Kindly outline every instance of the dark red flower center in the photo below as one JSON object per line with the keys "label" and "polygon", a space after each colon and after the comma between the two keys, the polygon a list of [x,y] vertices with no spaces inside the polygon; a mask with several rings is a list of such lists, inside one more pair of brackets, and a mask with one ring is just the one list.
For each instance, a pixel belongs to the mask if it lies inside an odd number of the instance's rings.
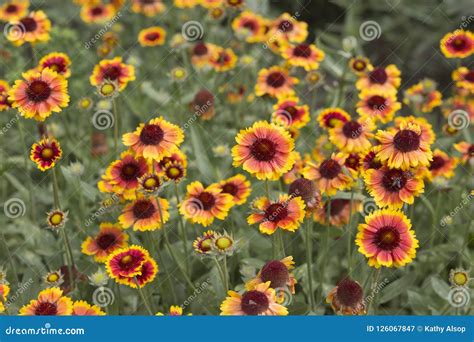
{"label": "dark red flower center", "polygon": [[252,32],[256,31],[258,27],[256,22],[253,20],[244,20],[246,21],[242,24],[242,28],[243,27],[247,29]]}
{"label": "dark red flower center", "polygon": [[384,226],[378,230],[375,234],[374,241],[378,248],[383,250],[390,251],[394,249],[399,246],[400,240],[400,234],[396,228],[391,226]]}
{"label": "dark red flower center", "polygon": [[384,68],[379,67],[379,68],[374,69],[373,71],[369,73],[369,78],[372,84],[373,83],[379,84],[383,84],[387,81],[388,77],[388,76]]}
{"label": "dark red flower center", "polygon": [[470,70],[464,77],[464,79],[468,81],[469,82],[474,83],[474,70]]}
{"label": "dark red flower center", "polygon": [[268,85],[274,88],[278,88],[284,85],[286,80],[284,75],[280,72],[271,72],[267,77],[266,81],[267,85]]}
{"label": "dark red flower center", "polygon": [[378,95],[373,95],[375,96],[371,96],[367,101],[367,106],[373,110],[381,111],[385,109],[386,105],[386,98],[382,96]]}
{"label": "dark red flower center", "polygon": [[294,27],[293,23],[287,20],[283,20],[279,23],[278,27],[279,29],[280,30],[284,32],[288,32],[292,31]]}
{"label": "dark red flower center", "polygon": [[349,121],[344,124],[342,129],[343,133],[347,138],[354,139],[358,138],[362,133],[363,128],[361,124],[360,124],[356,121]]}
{"label": "dark red flower center", "polygon": [[133,213],[136,219],[146,219],[152,217],[156,211],[154,204],[150,201],[146,199],[142,199],[135,202],[133,206]]}
{"label": "dark red flower center", "polygon": [[205,43],[200,42],[195,45],[193,49],[193,55],[198,56],[202,56],[207,54],[208,53],[208,49]]}
{"label": "dark red flower center", "polygon": [[420,145],[420,135],[415,132],[411,130],[406,129],[404,130],[399,130],[394,137],[394,145],[399,151],[403,152],[407,152],[414,151],[418,149]]}
{"label": "dark red flower center", "polygon": [[214,103],[214,95],[209,91],[205,89],[201,89],[198,93],[197,92],[194,98],[194,105],[196,105],[200,107],[205,106],[212,106]]}
{"label": "dark red flower center", "polygon": [[9,13],[16,13],[18,11],[18,7],[17,6],[13,4],[9,4],[6,8],[6,12]]}
{"label": "dark red flower center", "polygon": [[350,154],[347,158],[344,165],[352,169],[357,170],[359,167],[360,162],[360,158],[359,155],[355,154]]}
{"label": "dark red flower center", "polygon": [[366,69],[367,65],[365,61],[363,60],[355,60],[353,63],[353,68],[357,71],[362,71]]}
{"label": "dark red flower center", "polygon": [[114,245],[116,241],[116,237],[114,234],[108,233],[107,234],[103,234],[98,237],[96,241],[96,242],[100,249],[105,250],[109,248]]}
{"label": "dark red flower center", "polygon": [[330,112],[328,113],[327,113],[324,119],[325,124],[327,127],[334,128],[336,121],[347,122],[347,118],[345,116],[338,112]]}
{"label": "dark red flower center", "polygon": [[261,271],[261,278],[263,282],[271,281],[270,287],[275,289],[285,286],[289,280],[289,274],[288,269],[285,264],[278,260],[273,260],[266,263],[263,267]]}
{"label": "dark red flower center", "polygon": [[460,37],[458,36],[452,40],[452,42],[451,46],[456,50],[461,51],[465,49],[467,45],[467,43],[464,37]]}
{"label": "dark red flower center", "polygon": [[474,144],[471,144],[468,149],[468,154],[471,158],[472,157],[474,156]]}
{"label": "dark red flower center", "polygon": [[258,315],[264,313],[269,307],[269,301],[265,293],[256,290],[252,290],[244,293],[241,300],[241,308],[243,312],[247,315]]}
{"label": "dark red flower center", "polygon": [[176,181],[183,177],[184,172],[182,166],[177,164],[173,164],[166,167],[165,171],[168,178]]}
{"label": "dark red flower center", "polygon": [[[349,202],[349,200],[343,199],[335,199],[330,201],[330,209],[329,209],[331,217],[339,215],[343,210]],[[329,203],[327,201],[324,206],[324,210],[326,216],[328,209],[328,207]]]}
{"label": "dark red flower center", "polygon": [[262,139],[258,139],[251,145],[250,150],[251,153],[254,158],[260,161],[268,161],[272,160],[272,159],[276,153],[277,152],[275,143],[270,140],[265,138],[260,138]]}
{"label": "dark red flower center", "polygon": [[332,179],[338,176],[342,169],[341,165],[335,160],[331,159],[327,159],[321,163],[319,170],[320,173],[323,178]]}
{"label": "dark red flower center", "polygon": [[307,58],[311,56],[311,49],[309,45],[307,44],[300,44],[296,46],[293,51],[294,56],[300,57]]}
{"label": "dark red flower center", "polygon": [[300,196],[306,204],[307,204],[315,199],[317,193],[315,183],[307,179],[303,178],[299,178],[291,183],[288,194],[293,197],[297,197]]}
{"label": "dark red flower center", "polygon": [[101,6],[97,6],[93,8],[92,7],[91,14],[94,16],[98,16],[102,15],[103,11],[104,12],[102,7]]}
{"label": "dark red flower center", "polygon": [[37,306],[35,310],[35,315],[42,316],[52,316],[57,314],[57,305],[53,303],[47,302],[40,302]]}
{"label": "dark red flower center", "polygon": [[129,181],[134,180],[140,176],[140,170],[139,166],[135,163],[128,163],[124,165],[123,166],[120,171],[121,177],[123,179]]}
{"label": "dark red flower center", "polygon": [[109,66],[104,72],[104,78],[109,80],[113,81],[118,79],[121,73],[121,69],[117,66]]}
{"label": "dark red flower center", "polygon": [[397,192],[404,188],[408,180],[407,173],[401,170],[395,169],[390,169],[386,171],[385,171],[383,176],[382,179],[382,183],[384,187],[387,191],[393,192]]}
{"label": "dark red flower center", "polygon": [[356,282],[346,278],[338,284],[336,293],[338,301],[344,306],[353,308],[357,306],[357,304],[361,302],[363,298],[363,290],[361,286]]}
{"label": "dark red flower center", "polygon": [[154,41],[159,39],[160,38],[160,34],[157,32],[151,32],[146,35],[146,39],[150,41]]}
{"label": "dark red flower center", "polygon": [[278,222],[288,216],[288,211],[286,205],[285,205],[281,203],[272,203],[265,211],[265,218],[267,221],[274,222]]}
{"label": "dark red flower center", "polygon": [[224,51],[219,53],[216,62],[219,64],[224,64],[229,61],[230,61],[231,57],[230,56],[227,52]]}
{"label": "dark red flower center", "polygon": [[40,102],[44,101],[50,97],[52,90],[49,85],[49,84],[44,81],[40,80],[36,80],[32,82],[31,82],[26,90],[26,93],[29,99],[30,100],[34,102]]}
{"label": "dark red flower center", "polygon": [[430,170],[437,170],[443,167],[446,163],[446,161],[443,157],[439,156],[433,156],[433,159],[430,164],[429,169]]}
{"label": "dark red flower center", "polygon": [[364,159],[364,163],[366,163],[366,167],[369,169],[379,169],[383,166],[382,165],[379,161],[376,160],[376,154],[373,152],[369,152]]}
{"label": "dark red flower center", "polygon": [[233,196],[235,196],[236,195],[238,191],[238,187],[235,184],[231,183],[226,183],[222,188],[222,193],[225,193],[230,194]]}
{"label": "dark red flower center", "polygon": [[25,17],[21,19],[20,22],[23,26],[24,27],[26,32],[32,32],[36,30],[38,26],[36,20],[30,17]]}
{"label": "dark red flower center", "polygon": [[141,0],[141,3],[144,4],[148,5],[149,4],[153,4],[158,0]]}
{"label": "dark red flower center", "polygon": [[296,107],[292,106],[288,106],[284,108],[284,111],[288,113],[291,117],[292,119],[296,118],[296,117],[298,113],[298,109]]}
{"label": "dark red flower center", "polygon": [[201,202],[203,210],[209,210],[214,206],[216,201],[214,195],[211,193],[204,191],[197,197],[200,202]]}
{"label": "dark red flower center", "polygon": [[64,62],[62,61],[49,61],[44,64],[44,67],[47,67],[61,74],[62,72],[63,74],[66,70],[66,66]]}
{"label": "dark red flower center", "polygon": [[151,124],[145,124],[140,134],[140,140],[143,144],[148,145],[156,145],[160,143],[163,139],[164,137],[164,132],[160,126],[159,125]]}

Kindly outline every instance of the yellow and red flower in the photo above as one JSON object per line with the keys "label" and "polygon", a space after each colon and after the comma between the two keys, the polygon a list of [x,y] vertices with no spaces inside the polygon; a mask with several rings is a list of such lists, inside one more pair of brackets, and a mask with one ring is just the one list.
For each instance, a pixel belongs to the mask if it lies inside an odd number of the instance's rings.
{"label": "yellow and red flower", "polygon": [[70,98],[68,94],[68,84],[65,78],[48,68],[41,71],[36,71],[32,70],[22,74],[24,80],[16,80],[9,92],[9,99],[12,103],[12,107],[18,109],[22,116],[26,118],[32,118],[39,121],[43,121],[54,112],[59,112],[68,105]]}
{"label": "yellow and red flower", "polygon": [[367,119],[359,119],[357,120],[351,120],[344,123],[337,123],[334,128],[329,129],[329,140],[338,148],[343,152],[352,153],[352,152],[356,153],[363,152],[370,148],[372,145],[369,139],[373,137],[372,131],[376,128],[371,120]]}
{"label": "yellow and red flower", "polygon": [[[183,308],[179,306],[175,305],[171,305],[169,309],[169,313],[168,316],[182,316],[183,314]],[[165,315],[161,312],[159,312],[155,315],[158,316],[163,316]],[[192,314],[188,314],[189,317]]]}
{"label": "yellow and red flower", "polygon": [[384,166],[379,169],[371,169],[366,171],[364,175],[364,179],[368,192],[372,196],[379,207],[387,207],[391,209],[398,209],[402,208],[404,204],[413,204],[415,196],[417,197],[424,192],[424,183],[423,178],[419,171],[415,170],[407,170],[395,169]]}
{"label": "yellow and red flower", "polygon": [[233,164],[234,168],[243,165],[243,169],[250,173],[260,180],[275,180],[291,169],[294,163],[294,142],[289,133],[279,126],[263,121],[255,122],[252,127],[242,130],[237,134],[236,139],[237,144],[232,148]]}
{"label": "yellow and red flower", "polygon": [[117,82],[119,86],[120,91],[124,90],[129,82],[135,80],[135,69],[133,65],[128,65],[122,62],[122,57],[116,57],[112,59],[105,59],[100,61],[99,64],[95,65],[91,76],[90,77],[90,83],[94,86],[98,86],[107,80],[110,81]]}
{"label": "yellow and red flower", "polygon": [[128,243],[128,235],[124,233],[120,225],[107,222],[102,222],[99,227],[99,233],[93,237],[88,236],[81,246],[82,253],[90,256],[94,256],[95,261],[101,263],[105,262],[110,254],[116,250],[126,247]]}
{"label": "yellow and red flower", "polygon": [[315,70],[319,68],[319,64],[325,58],[325,53],[321,50],[317,48],[314,44],[310,44],[300,43],[301,44],[294,45],[288,44],[281,47],[281,51],[282,57],[286,60],[289,65],[297,67],[303,67],[307,71]]}
{"label": "yellow and red flower", "polygon": [[72,313],[73,302],[69,297],[63,296],[63,292],[60,288],[56,287],[52,287],[41,291],[38,295],[38,299],[31,300],[28,304],[22,307],[19,312],[19,315],[24,316],[33,316],[31,315],[41,316],[45,315],[50,316],[56,316],[71,315]]}
{"label": "yellow and red flower", "polygon": [[308,33],[308,26],[306,22],[297,21],[295,17],[287,13],[282,13],[278,18],[274,20],[272,24],[267,35],[269,37],[275,37],[290,42],[297,43],[301,43],[305,41],[307,37]]}
{"label": "yellow and red flower", "polygon": [[358,57],[354,57],[349,60],[349,66],[353,73],[360,76],[371,70],[373,70],[373,67],[370,62],[368,58],[360,56],[356,56]]}
{"label": "yellow and red flower", "polygon": [[9,83],[5,81],[0,79],[0,111],[2,111],[7,110],[11,108],[11,103],[8,98],[8,93],[10,89]]}
{"label": "yellow and red flower", "polygon": [[67,54],[58,52],[53,52],[43,57],[39,62],[38,66],[40,71],[46,68],[50,69],[66,78],[70,76],[71,72],[70,67],[71,61]]}
{"label": "yellow and red flower", "polygon": [[400,70],[393,64],[384,67],[377,67],[370,70],[366,73],[362,75],[356,83],[356,88],[360,90],[373,89],[388,93],[393,93],[397,90],[400,85],[401,81],[400,74]]}
{"label": "yellow and red flower", "polygon": [[349,188],[353,184],[356,173],[355,171],[344,166],[347,156],[341,153],[333,153],[331,157],[322,161],[322,162],[317,165],[313,163],[309,163],[303,170],[303,176],[308,179],[316,182],[321,193],[330,196],[334,195],[339,190],[343,190]]}
{"label": "yellow and red flower", "polygon": [[142,266],[150,257],[149,252],[140,246],[133,245],[131,246],[122,248],[115,251],[109,255],[106,261],[106,268],[107,272],[112,279],[119,281],[125,278],[133,278],[140,275],[142,272]]}
{"label": "yellow and red flower", "polygon": [[95,305],[92,305],[83,300],[79,300],[74,302],[72,308],[72,315],[75,316],[102,316],[106,314],[97,306]]}
{"label": "yellow and red flower", "polygon": [[121,154],[120,159],[115,161],[110,164],[98,185],[99,191],[107,193],[116,193],[121,195],[124,199],[131,200],[136,199],[136,191],[139,186],[139,178],[152,170],[143,157],[136,156],[129,151],[126,151]]}
{"label": "yellow and red flower", "polygon": [[149,257],[148,256],[140,267],[140,273],[132,277],[124,277],[120,276],[115,279],[117,283],[129,286],[132,288],[138,288],[136,287],[143,288],[147,284],[154,280],[158,272],[158,266],[156,262],[153,258]]}
{"label": "yellow and red flower", "polygon": [[251,184],[244,175],[238,174],[234,176],[222,181],[218,184],[215,185],[220,189],[221,189],[221,193],[229,194],[232,196],[232,200],[235,205],[240,205],[246,202],[248,197],[251,192]]}
{"label": "yellow and red flower", "polygon": [[260,197],[254,200],[252,204],[253,212],[247,219],[248,224],[259,224],[259,229],[262,234],[272,235],[278,228],[292,232],[296,231],[302,223],[305,216],[305,203],[301,197],[294,197],[285,194],[281,194],[277,202],[272,202],[268,197]]}
{"label": "yellow and red flower", "polygon": [[232,69],[236,66],[237,60],[238,59],[236,55],[232,49],[228,48],[215,47],[210,55],[208,63],[213,67],[215,71],[220,72],[224,72],[228,71]]}
{"label": "yellow and red flower", "polygon": [[162,27],[158,26],[154,26],[147,28],[143,29],[139,32],[138,39],[139,42],[141,46],[146,47],[160,46],[164,44],[166,39],[166,32]]}
{"label": "yellow and red flower", "polygon": [[393,118],[395,113],[401,108],[401,104],[397,100],[395,93],[389,92],[375,88],[370,88],[368,89],[363,89],[359,94],[360,99],[356,106],[357,110],[361,117],[384,123],[390,122]]}
{"label": "yellow and red flower", "polygon": [[349,315],[362,315],[366,314],[365,300],[363,294],[363,289],[359,283],[349,278],[345,278],[339,282],[337,286],[330,291],[326,298],[326,302],[331,305],[332,308],[336,314]]}
{"label": "yellow and red flower", "polygon": [[5,310],[5,304],[7,300],[7,297],[10,291],[10,288],[8,284],[6,283],[0,283],[0,313],[3,313]]}
{"label": "yellow and red flower", "polygon": [[258,74],[257,83],[255,87],[255,92],[257,96],[270,95],[268,96],[275,97],[290,96],[294,94],[293,86],[298,83],[298,79],[290,76],[287,70],[281,67],[277,66],[273,66],[269,68],[264,68],[260,70]]}
{"label": "yellow and red flower", "polygon": [[228,291],[228,296],[222,303],[220,307],[221,315],[246,315],[253,316],[257,315],[274,316],[285,316],[289,314],[287,308],[277,302],[277,295],[275,290],[270,287],[270,282],[266,282],[255,286],[254,290],[245,291],[242,295],[234,291]]}
{"label": "yellow and red flower", "polygon": [[402,212],[385,209],[383,210],[378,210],[365,217],[365,224],[359,224],[356,243],[359,247],[359,252],[368,258],[368,264],[379,269],[381,266],[390,267],[400,267],[412,262],[416,255],[416,249],[420,246],[417,240],[410,221]]}
{"label": "yellow and red flower", "polygon": [[461,158],[461,162],[463,163],[467,163],[467,162],[471,163],[474,159],[474,145],[464,141],[453,145],[455,149],[462,154]]}
{"label": "yellow and red flower", "polygon": [[408,116],[402,117],[401,116],[394,119],[394,127],[399,129],[402,123],[406,124],[411,123],[420,127],[421,131],[421,139],[425,141],[430,145],[434,143],[436,136],[431,124],[423,117]]}
{"label": "yellow and red flower", "polygon": [[329,108],[324,109],[319,113],[318,117],[318,121],[321,128],[325,129],[334,128],[337,124],[341,123],[345,123],[351,120],[350,115],[346,111],[341,108],[337,107]]}
{"label": "yellow and red flower", "polygon": [[126,229],[132,227],[134,231],[151,231],[162,228],[162,225],[168,221],[170,216],[169,211],[169,202],[163,198],[147,197],[142,195],[138,195],[136,200],[126,205],[123,209],[121,214],[118,219],[122,227]]}
{"label": "yellow and red flower", "polygon": [[185,198],[179,205],[179,210],[180,214],[193,223],[197,223],[206,227],[213,223],[214,219],[224,220],[227,216],[230,209],[233,205],[233,196],[227,193],[223,193],[221,189],[214,185],[204,188],[201,182],[195,181],[187,186],[187,193]]}
{"label": "yellow and red flower", "polygon": [[193,247],[194,251],[200,255],[206,256],[212,254],[213,250],[212,249],[213,242],[216,235],[216,232],[212,230],[207,230],[202,236],[198,236],[193,242]]}
{"label": "yellow and red flower", "polygon": [[437,177],[443,177],[447,179],[452,178],[454,174],[455,169],[458,163],[458,159],[454,157],[450,157],[444,152],[436,148],[433,152],[433,159],[428,167],[429,172],[428,173],[428,179],[432,180]]}
{"label": "yellow and red flower", "polygon": [[252,43],[261,42],[265,40],[265,36],[266,30],[264,23],[264,19],[260,16],[250,11],[247,10],[240,13],[232,22],[232,27],[237,36],[242,36],[248,43]]}
{"label": "yellow and red flower", "polygon": [[362,170],[361,169],[362,173],[363,173],[368,170],[373,169],[377,170],[381,168],[383,166],[381,162],[378,160],[377,155],[377,148],[378,147],[374,146],[361,156],[360,162]]}
{"label": "yellow and red flower", "polygon": [[25,17],[28,11],[29,4],[29,0],[7,0],[4,4],[0,5],[0,21],[8,22]]}
{"label": "yellow and red flower", "polygon": [[197,42],[193,47],[191,50],[191,61],[194,66],[198,68],[202,68],[203,66],[208,65],[211,57],[213,55],[214,51],[217,47],[213,44],[201,42]]}
{"label": "yellow and red flower", "polygon": [[148,17],[152,17],[156,15],[165,11],[166,7],[162,0],[132,0],[131,8],[134,13],[141,13]]}
{"label": "yellow and red flower", "polygon": [[452,79],[456,82],[456,86],[462,89],[467,89],[470,93],[474,93],[474,69],[469,69],[466,67],[460,67],[453,71],[452,75]]}
{"label": "yellow and red flower", "polygon": [[310,121],[309,106],[307,105],[299,105],[299,99],[295,96],[288,97],[283,97],[279,99],[277,103],[273,106],[272,121],[277,124],[287,127],[301,128],[305,126]]}
{"label": "yellow and red flower", "polygon": [[442,104],[442,94],[436,88],[436,83],[429,79],[425,79],[407,89],[404,94],[404,102],[405,104],[413,106],[416,111],[420,111],[424,113],[429,113],[435,108]]}
{"label": "yellow and red flower", "polygon": [[192,8],[198,5],[200,1],[201,0],[172,0],[174,1],[174,5],[179,8]]}
{"label": "yellow and red flower", "polygon": [[[283,290],[287,287],[293,295],[294,294],[297,281],[294,276],[290,271],[294,268],[294,263],[292,255],[279,260],[272,260],[267,262],[261,269],[256,276],[256,277],[248,281],[245,285],[246,290],[250,291],[256,288],[256,286],[263,283],[270,282],[270,287],[274,289],[279,289]],[[277,299],[279,294],[277,291]]]}
{"label": "yellow and red flower", "polygon": [[469,56],[474,53],[474,35],[472,32],[459,29],[455,31],[448,33],[442,38],[440,42],[440,46],[441,50],[445,57],[450,58],[464,58]]}
{"label": "yellow and red flower", "polygon": [[50,38],[51,22],[43,11],[34,11],[21,18],[13,20],[9,22],[10,28],[7,32],[6,38],[16,46],[20,46],[25,43],[29,43],[33,44],[41,42],[47,42]]}
{"label": "yellow and red flower", "polygon": [[109,4],[105,4],[100,2],[94,2],[94,3],[83,5],[81,9],[80,16],[82,20],[86,23],[91,24],[101,24],[105,23],[113,18],[116,12],[116,10],[113,5]]}
{"label": "yellow and red flower", "polygon": [[378,147],[377,158],[383,163],[387,163],[390,168],[396,168],[406,170],[420,166],[428,166],[432,158],[432,153],[429,142],[426,136],[421,135],[421,126],[415,123],[406,121],[402,121],[398,128],[386,131],[380,130],[377,132],[376,137],[380,144]]}
{"label": "yellow and red flower", "polygon": [[142,156],[148,160],[161,161],[164,157],[168,157],[174,152],[178,150],[178,146],[184,141],[184,134],[181,128],[163,119],[163,117],[159,117],[151,120],[145,124],[141,123],[133,133],[127,133],[123,135],[123,142],[125,146],[129,146],[138,156]]}
{"label": "yellow and red flower", "polygon": [[34,143],[31,148],[30,155],[30,159],[34,162],[41,171],[45,171],[55,166],[55,163],[60,159],[62,155],[62,151],[61,147],[59,143],[56,139],[52,138],[44,138],[37,143]]}

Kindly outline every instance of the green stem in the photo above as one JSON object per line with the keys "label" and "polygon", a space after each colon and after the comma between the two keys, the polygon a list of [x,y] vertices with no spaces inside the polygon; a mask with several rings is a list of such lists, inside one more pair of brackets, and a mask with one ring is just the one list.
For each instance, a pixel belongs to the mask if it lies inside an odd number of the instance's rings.
{"label": "green stem", "polygon": [[29,170],[29,160],[28,153],[29,149],[26,144],[23,124],[22,119],[17,120],[18,124],[20,138],[24,153],[23,152],[24,162],[24,168],[27,175],[27,180],[26,185],[29,193],[29,197],[31,217],[32,222],[36,222],[36,207],[35,200],[33,194],[33,187],[31,178]]}
{"label": "green stem", "polygon": [[119,118],[117,105],[115,97],[112,101],[113,110],[114,120],[114,151],[116,155],[118,151],[119,127]]}
{"label": "green stem", "polygon": [[154,315],[152,310],[150,304],[149,304],[147,299],[143,292],[142,288],[140,286],[136,277],[134,277],[137,288],[138,291],[141,298],[144,303],[146,309],[149,314],[149,315],[153,316]]}
{"label": "green stem", "polygon": [[376,306],[374,302],[376,301],[376,295],[378,291],[375,291],[381,272],[382,268],[380,268],[374,273],[373,280],[371,287],[371,291],[373,294],[372,299],[369,304],[369,306],[367,310],[368,315],[373,307],[373,313],[375,316],[376,310]]}
{"label": "green stem", "polygon": [[330,197],[328,197],[327,202],[327,211],[326,215],[327,225],[325,234],[323,235],[324,237],[323,243],[324,249],[321,259],[322,259],[321,267],[320,286],[320,296],[322,297],[324,296],[324,292],[323,288],[326,269],[327,258],[329,253],[329,239],[330,219],[331,205],[331,201]]}
{"label": "green stem", "polygon": [[348,240],[347,247],[348,268],[348,274],[350,274],[352,269],[352,217],[353,211],[352,213],[353,203],[354,191],[355,190],[351,189],[351,193],[349,209],[349,221],[347,227]]}
{"label": "green stem", "polygon": [[[75,281],[73,273],[75,269],[75,265],[72,251],[68,237],[64,225],[60,230],[64,243],[66,251],[66,255],[68,266],[69,279],[72,291],[75,287]],[[54,204],[55,209],[61,210],[60,202],[59,197],[59,189],[57,173],[57,169],[55,166],[52,171],[53,194]]]}
{"label": "green stem", "polygon": [[435,243],[436,237],[436,227],[439,223],[440,217],[439,213],[441,208],[440,209],[441,201],[441,190],[438,190],[437,198],[436,200],[435,215],[433,216],[433,220],[431,230],[430,243],[430,248],[431,246],[432,248]]}
{"label": "green stem", "polygon": [[313,262],[312,259],[313,245],[312,241],[313,229],[313,223],[310,218],[307,218],[306,237],[306,257],[308,280],[308,292],[310,307],[310,312],[314,312],[315,308],[315,302],[313,284],[313,275],[312,266]]}
{"label": "green stem", "polygon": [[[189,254],[188,244],[185,227],[182,216],[178,214],[179,222],[181,234],[182,241],[184,246],[185,257],[185,261],[186,271],[189,277],[190,273]],[[174,183],[174,188],[176,199],[178,204],[180,203],[180,199],[178,189],[178,187],[176,183]]]}
{"label": "green stem", "polygon": [[224,280],[226,294],[229,290],[229,278],[227,262],[227,257],[228,256],[224,255],[223,260],[223,268]]}
{"label": "green stem", "polygon": [[225,275],[221,265],[216,255],[213,259],[214,259],[221,281],[222,282],[225,289],[226,294],[228,290],[228,288],[227,290]]}

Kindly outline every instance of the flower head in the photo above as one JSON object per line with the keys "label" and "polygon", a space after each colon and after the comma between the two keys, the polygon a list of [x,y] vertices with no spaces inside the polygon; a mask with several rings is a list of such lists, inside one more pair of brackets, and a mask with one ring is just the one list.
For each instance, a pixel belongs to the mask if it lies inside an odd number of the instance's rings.
{"label": "flower head", "polygon": [[22,307],[19,312],[19,315],[26,316],[34,315],[39,316],[54,316],[71,315],[73,302],[69,297],[63,296],[63,292],[60,288],[56,287],[52,287],[42,291],[38,294],[38,298],[30,301],[30,303]]}
{"label": "flower head", "polygon": [[129,82],[135,80],[135,70],[134,66],[123,63],[121,57],[117,57],[113,59],[105,59],[99,62],[99,64],[95,65],[91,76],[90,77],[90,81],[91,85],[96,86],[103,83],[105,80],[112,81],[116,81],[119,85],[119,89],[120,91],[124,90]]}
{"label": "flower head", "polygon": [[31,148],[30,154],[30,158],[37,166],[41,171],[45,171],[55,166],[55,163],[61,158],[62,154],[62,150],[57,140],[53,138],[44,138],[37,143],[34,143]]}
{"label": "flower head", "polygon": [[456,30],[456,31],[448,33],[442,38],[440,42],[440,46],[441,50],[445,57],[450,58],[466,58],[474,53],[474,34],[469,31],[465,31],[461,29]]}
{"label": "flower head", "polygon": [[335,313],[346,315],[362,315],[366,313],[363,295],[363,289],[359,283],[349,278],[345,278],[341,280],[335,288],[331,290],[326,299],[326,302],[330,304]]}
{"label": "flower head", "polygon": [[136,200],[126,205],[123,209],[121,214],[118,219],[123,228],[128,228],[133,227],[133,231],[143,231],[154,230],[163,228],[163,225],[168,221],[170,216],[169,211],[169,202],[163,198],[148,196],[138,195]]}
{"label": "flower head", "polygon": [[149,47],[160,46],[164,44],[166,39],[166,32],[162,27],[158,26],[153,26],[155,27],[151,27],[144,29],[143,29],[139,32],[138,39],[139,42],[141,46],[145,47]]}
{"label": "flower head", "polygon": [[86,239],[82,244],[81,249],[82,253],[93,256],[96,262],[105,262],[110,254],[116,250],[127,246],[128,242],[128,236],[123,231],[120,225],[107,222],[100,223],[100,225],[98,234],[93,237],[89,236]]}
{"label": "flower head", "polygon": [[268,69],[265,68],[260,70],[258,74],[257,83],[255,87],[255,92],[257,96],[269,95],[269,96],[273,97],[290,96],[294,94],[293,86],[298,83],[298,79],[290,76],[287,70],[282,68],[278,66],[273,66]]}

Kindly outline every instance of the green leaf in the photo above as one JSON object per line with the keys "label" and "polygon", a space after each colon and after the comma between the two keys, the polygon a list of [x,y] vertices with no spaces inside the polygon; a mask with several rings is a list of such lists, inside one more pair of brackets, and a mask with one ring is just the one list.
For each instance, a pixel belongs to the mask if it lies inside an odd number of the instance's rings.
{"label": "green leaf", "polygon": [[378,302],[381,304],[385,303],[393,299],[398,296],[405,291],[410,286],[411,286],[415,279],[412,275],[406,275],[390,283],[382,289],[382,293]]}
{"label": "green leaf", "polygon": [[197,163],[197,167],[201,174],[209,179],[215,178],[215,172],[211,165],[212,165],[206,152],[206,150],[202,141],[201,137],[205,135],[203,134],[196,123],[190,123],[189,128],[191,137],[191,141],[195,157]]}
{"label": "green leaf", "polygon": [[450,290],[449,285],[445,282],[438,276],[434,276],[430,278],[431,285],[433,289],[441,298],[446,299]]}

